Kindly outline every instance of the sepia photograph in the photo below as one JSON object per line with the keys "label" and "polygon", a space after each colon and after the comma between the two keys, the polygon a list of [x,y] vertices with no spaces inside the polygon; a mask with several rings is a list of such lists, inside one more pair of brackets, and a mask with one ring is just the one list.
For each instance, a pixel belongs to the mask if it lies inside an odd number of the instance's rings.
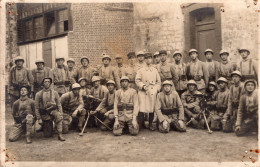
{"label": "sepia photograph", "polygon": [[208,163],[218,166],[257,166],[259,153],[258,138],[258,85],[259,17],[260,5],[257,0],[195,1],[182,0],[176,1],[82,1],[1,1],[1,16],[1,86],[1,166],[72,166],[84,163],[94,166],[118,165],[123,166],[135,166],[139,164],[155,166],[204,166]]}

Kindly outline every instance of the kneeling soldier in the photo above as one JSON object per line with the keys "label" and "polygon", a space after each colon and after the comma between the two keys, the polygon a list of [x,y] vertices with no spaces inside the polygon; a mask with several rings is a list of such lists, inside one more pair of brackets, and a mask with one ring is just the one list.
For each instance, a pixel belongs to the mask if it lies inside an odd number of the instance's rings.
{"label": "kneeling soldier", "polygon": [[200,129],[204,129],[204,124],[205,122],[201,113],[201,109],[199,105],[200,103],[200,96],[203,94],[195,89],[197,89],[197,84],[194,80],[190,80],[187,84],[187,88],[188,90],[183,93],[181,97],[181,98],[183,105],[185,114],[187,117],[187,121],[191,120],[192,125],[196,128]]}
{"label": "kneeling soldier", "polygon": [[239,102],[239,106],[237,116],[235,131],[236,135],[239,136],[245,135],[248,132],[254,130],[258,128],[258,92],[256,89],[256,87],[257,85],[255,80],[247,80],[245,83],[245,94],[242,95]]}
{"label": "kneeling soldier", "polygon": [[155,111],[158,117],[159,121],[159,131],[163,133],[167,133],[170,131],[170,127],[172,127],[179,131],[184,132],[186,131],[186,127],[183,121],[184,121],[184,111],[182,103],[180,98],[177,92],[172,90],[172,82],[165,80],[162,85],[163,87],[163,91],[158,94],[157,97],[156,105],[156,109]]}
{"label": "kneeling soldier", "polygon": [[[114,111],[113,113],[114,103],[115,95],[116,89],[115,91],[116,84],[113,80],[109,80],[106,84],[109,92],[106,94],[105,95],[103,99],[97,108],[95,112],[99,112],[103,117],[104,115],[104,124],[108,126],[109,127],[113,126],[114,120]],[[103,125],[101,125],[100,128],[101,130],[105,131],[108,129]]]}
{"label": "kneeling soldier", "polygon": [[114,108],[115,121],[114,125],[113,134],[117,136],[122,135],[123,129],[125,126],[125,124],[127,124],[131,135],[137,135],[139,131],[139,127],[137,121],[137,116],[139,111],[139,107],[137,93],[133,88],[129,88],[129,78],[123,75],[120,81],[121,83],[121,89],[118,90],[115,95]]}
{"label": "kneeling soldier", "polygon": [[[78,83],[74,83],[72,86],[72,91],[66,93],[62,95],[60,99],[62,107],[63,107],[63,133],[68,133],[70,127],[68,126],[73,126],[73,123],[78,123],[78,129],[81,133],[82,129],[82,125],[84,121],[86,113],[86,111],[84,108],[84,103],[82,97],[83,96],[79,93],[81,88],[79,84]],[[77,116],[78,120],[74,118],[76,118]]]}
{"label": "kneeling soldier", "polygon": [[30,136],[32,129],[32,127],[35,121],[35,104],[33,100],[29,98],[28,99],[29,88],[24,86],[20,88],[20,99],[16,100],[13,104],[12,111],[13,109],[13,113],[12,114],[14,118],[15,122],[14,128],[13,126],[9,135],[9,141],[13,141],[11,142],[18,140],[21,135],[26,132],[26,141],[28,144],[32,143]]}
{"label": "kneeling soldier", "polygon": [[51,78],[44,78],[43,80],[43,84],[44,88],[36,94],[35,103],[35,111],[38,122],[40,125],[44,125],[43,126],[44,137],[48,137],[52,136],[53,126],[52,122],[55,121],[55,123],[58,133],[58,139],[62,141],[66,141],[65,140],[62,135],[62,122],[63,118],[62,111],[62,107],[60,101],[58,92],[51,88],[52,80]]}

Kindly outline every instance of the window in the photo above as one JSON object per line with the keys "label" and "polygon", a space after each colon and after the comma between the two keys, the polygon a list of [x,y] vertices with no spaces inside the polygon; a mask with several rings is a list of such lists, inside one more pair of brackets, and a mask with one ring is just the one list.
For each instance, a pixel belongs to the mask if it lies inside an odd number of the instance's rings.
{"label": "window", "polygon": [[63,3],[55,4],[56,3],[50,4],[41,4],[17,4],[18,12],[17,28],[18,32],[18,43],[31,42],[38,40],[42,40],[50,38],[57,36],[64,35],[70,30],[72,30],[72,27],[69,15],[70,15],[70,4],[61,4]]}

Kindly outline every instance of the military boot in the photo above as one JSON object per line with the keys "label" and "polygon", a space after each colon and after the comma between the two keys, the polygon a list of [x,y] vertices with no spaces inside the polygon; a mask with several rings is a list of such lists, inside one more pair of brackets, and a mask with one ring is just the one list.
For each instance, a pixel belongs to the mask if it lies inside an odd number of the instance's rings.
{"label": "military boot", "polygon": [[26,140],[27,144],[31,144],[32,143],[30,135],[30,132],[27,132],[26,135]]}
{"label": "military boot", "polygon": [[65,139],[62,134],[63,133],[59,133],[58,138],[58,140],[63,141],[65,141]]}

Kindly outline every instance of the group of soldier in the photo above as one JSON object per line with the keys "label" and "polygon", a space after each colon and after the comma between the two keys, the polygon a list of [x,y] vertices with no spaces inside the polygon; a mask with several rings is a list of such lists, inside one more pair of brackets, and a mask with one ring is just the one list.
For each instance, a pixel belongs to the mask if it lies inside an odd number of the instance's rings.
{"label": "group of soldier", "polygon": [[41,127],[38,131],[43,131],[45,137],[50,137],[55,130],[58,134],[58,140],[66,141],[62,134],[68,133],[70,129],[76,129],[81,132],[86,132],[86,127],[98,127],[102,130],[113,130],[113,134],[117,136],[129,131],[130,135],[137,135],[142,127],[153,131],[157,129],[164,134],[173,129],[182,132],[186,132],[186,126],[202,129],[206,127],[216,130],[222,130],[226,132],[235,132],[238,136],[243,135],[257,127],[258,118],[257,80],[258,74],[256,62],[249,58],[250,53],[248,49],[242,48],[238,50],[243,60],[239,64],[235,65],[228,61],[229,52],[222,50],[219,55],[222,61],[218,62],[213,60],[214,51],[210,49],[205,50],[206,63],[199,60],[199,52],[195,49],[191,49],[188,54],[191,60],[187,65],[182,60],[183,54],[177,50],[173,55],[173,62],[169,61],[167,51],[162,50],[153,54],[141,51],[136,54],[132,52],[127,54],[128,62],[123,62],[122,56],[116,55],[116,67],[111,65],[111,59],[109,55],[103,54],[101,67],[95,68],[90,66],[90,61],[88,57],[80,58],[81,68],[75,69],[75,61],[71,58],[67,60],[67,65],[64,65],[65,61],[64,57],[56,57],[56,66],[53,70],[45,66],[45,62],[40,59],[35,61],[37,68],[30,71],[23,66],[24,59],[18,56],[15,60],[15,64],[10,71],[9,93],[12,100],[12,112],[15,123],[9,133],[9,141],[17,141],[21,135],[26,133],[26,143],[31,143],[31,134],[36,120]]}

